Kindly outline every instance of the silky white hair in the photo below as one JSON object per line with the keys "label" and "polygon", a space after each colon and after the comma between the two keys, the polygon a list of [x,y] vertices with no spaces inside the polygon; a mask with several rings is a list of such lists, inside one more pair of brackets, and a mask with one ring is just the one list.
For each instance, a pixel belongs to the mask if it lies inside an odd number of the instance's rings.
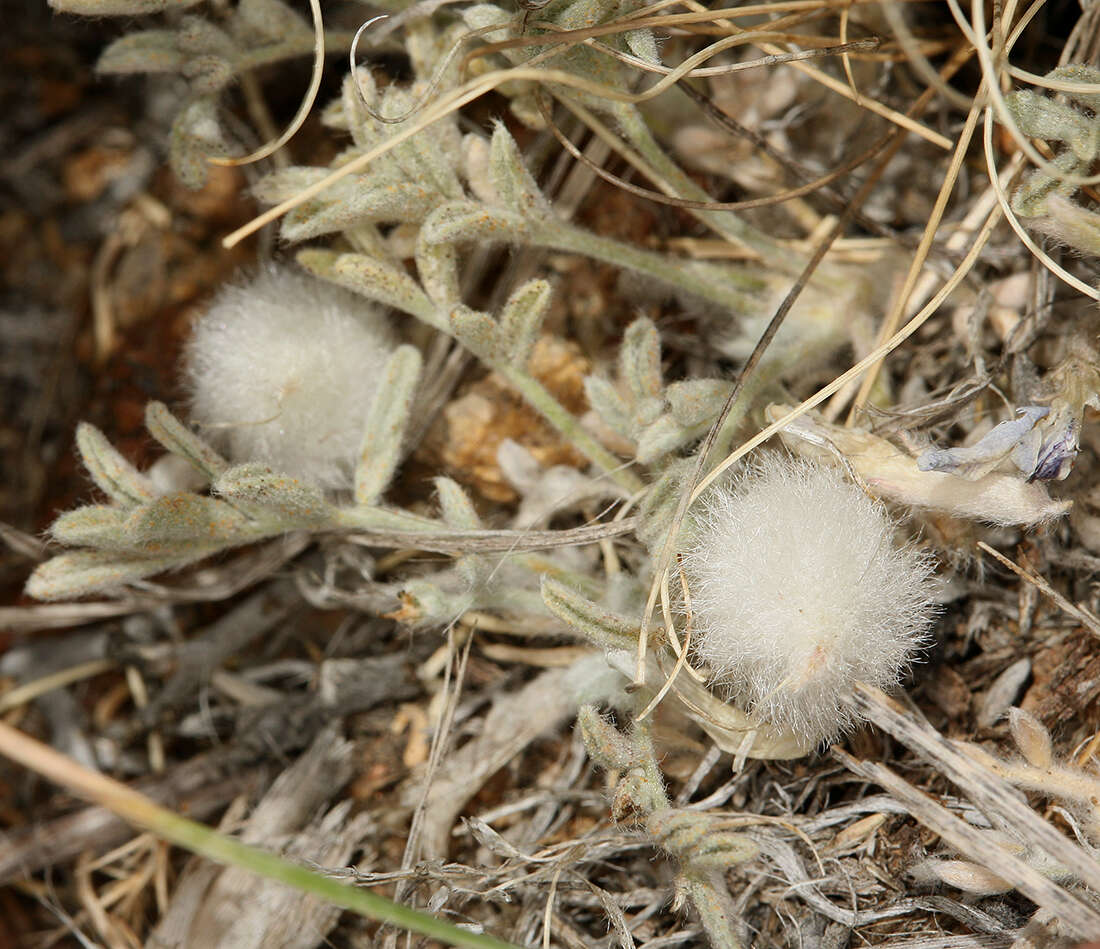
{"label": "silky white hair", "polygon": [[884,508],[832,468],[778,454],[765,454],[736,479],[712,489],[705,497],[694,549],[683,558],[692,606],[693,655],[712,670],[716,687],[759,719],[819,741],[832,738],[852,724],[854,715],[843,698],[857,680],[881,687],[894,686],[918,649],[926,643],[935,614],[933,561],[913,547],[894,544],[895,525]]}
{"label": "silky white hair", "polygon": [[280,471],[335,490],[350,487],[365,423],[385,364],[397,343],[381,311],[350,292],[284,266],[268,265],[246,282],[225,286],[195,324],[185,357],[185,374],[191,397],[192,416],[206,437],[237,462],[261,461]]}

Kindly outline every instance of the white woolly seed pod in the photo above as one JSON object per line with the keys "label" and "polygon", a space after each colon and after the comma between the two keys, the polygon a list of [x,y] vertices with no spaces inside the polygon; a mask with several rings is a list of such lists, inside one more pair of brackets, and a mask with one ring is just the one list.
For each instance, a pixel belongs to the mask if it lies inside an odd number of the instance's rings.
{"label": "white woolly seed pod", "polygon": [[379,310],[352,293],[283,266],[269,265],[246,283],[225,286],[195,325],[186,353],[186,378],[191,394],[192,416],[202,426],[204,434],[237,462],[261,461],[284,473],[333,489],[349,488],[366,420],[385,364],[397,342]]}
{"label": "white woolly seed pod", "polygon": [[693,551],[684,559],[693,615],[693,654],[713,671],[717,688],[759,719],[817,741],[830,739],[853,723],[843,696],[857,680],[882,687],[894,685],[917,649],[925,643],[935,612],[931,560],[913,548],[894,545],[894,524],[881,504],[870,499],[835,469],[781,455],[765,455],[731,484],[713,489],[707,496]]}

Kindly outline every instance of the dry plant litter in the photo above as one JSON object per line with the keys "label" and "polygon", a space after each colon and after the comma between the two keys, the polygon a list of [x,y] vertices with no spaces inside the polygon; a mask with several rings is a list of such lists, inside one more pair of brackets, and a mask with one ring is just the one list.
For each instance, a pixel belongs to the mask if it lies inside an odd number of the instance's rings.
{"label": "dry plant litter", "polygon": [[[97,71],[148,98],[143,126],[70,156],[96,125],[70,125],[19,152],[3,175],[13,183],[44,158],[62,167],[68,200],[107,221],[67,297],[27,286],[0,324],[24,358],[0,363],[4,397],[25,425],[27,472],[9,478],[2,532],[12,605],[0,609],[0,801],[4,931],[35,946],[392,946],[422,938],[467,946],[717,946],[1067,947],[1100,938],[1100,672],[1099,313],[1100,6],[786,0],[715,8],[692,0],[291,4],[282,0],[51,0],[59,33],[73,14],[106,17]],[[56,358],[89,363],[90,422],[79,399],[31,398],[49,356],[36,294],[75,314]],[[168,382],[123,405],[107,384],[154,324],[165,328]],[[48,457],[74,428],[78,455],[97,491],[51,495]],[[89,803],[53,800],[35,771]]]}

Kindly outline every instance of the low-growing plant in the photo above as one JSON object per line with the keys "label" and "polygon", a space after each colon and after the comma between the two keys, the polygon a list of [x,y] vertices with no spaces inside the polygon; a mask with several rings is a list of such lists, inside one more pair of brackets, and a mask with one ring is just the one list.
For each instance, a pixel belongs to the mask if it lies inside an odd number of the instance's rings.
{"label": "low-growing plant", "polygon": [[[681,80],[721,70],[741,28],[666,67],[650,9],[630,0],[557,0],[516,10],[494,3],[395,5],[395,17],[374,32],[325,31],[315,3],[313,26],[280,0],[244,0],[231,7],[118,0],[104,5],[55,0],[67,12],[136,15],[164,11],[164,24],[132,32],[105,49],[101,73],[179,73],[189,89],[172,131],[170,162],[186,184],[201,185],[209,160],[248,150],[225,123],[227,90],[286,58],[336,51],[353,55],[338,97],[319,111],[325,128],[343,147],[325,167],[297,163],[266,170],[252,189],[289,246],[297,266],[273,265],[221,291],[196,322],[185,360],[191,418],[183,421],[158,401],[148,405],[146,428],[173,461],[176,481],[136,468],[88,423],[76,432],[81,459],[106,501],[61,514],[48,539],[67,548],[36,568],[26,592],[42,600],[121,595],[159,576],[294,531],[382,549],[442,552],[451,557],[359,579],[402,605],[388,615],[417,629],[444,629],[473,614],[547,628],[601,650],[617,672],[632,725],[620,730],[589,705],[577,717],[590,757],[616,777],[611,816],[633,823],[678,864],[678,896],[691,902],[715,946],[739,946],[724,870],[759,856],[753,840],[669,800],[651,720],[663,701],[736,759],[790,760],[807,755],[860,720],[850,696],[858,685],[895,686],[935,633],[937,552],[923,530],[937,517],[1014,531],[1052,523],[1069,508],[1045,487],[1071,473],[1088,408],[1099,406],[1097,360],[1087,317],[1057,361],[1000,407],[952,403],[939,431],[931,394],[923,432],[836,424],[837,411],[810,411],[917,331],[967,273],[961,265],[933,302],[877,349],[868,343],[889,276],[769,234],[759,218],[718,206],[665,146],[646,103]],[[567,477],[548,472],[510,442],[499,462],[538,523],[494,529],[507,516],[459,483],[460,472],[433,471],[434,503],[393,490],[420,414],[439,410],[434,378],[457,350],[503,381],[583,462]],[[590,125],[695,223],[737,250],[737,263],[705,261],[597,232],[561,212],[544,168],[545,130],[566,115]],[[562,254],[612,267],[656,304],[626,325],[613,359],[600,352],[582,384],[589,411],[574,411],[535,370],[532,355],[563,301],[548,261]],[[1064,142],[1065,150],[1027,178],[1012,200],[1017,215],[1085,253],[1098,253],[1093,212],[1069,200],[1097,158],[1096,92],[1073,91],[1073,105],[1018,91],[1009,105],[1026,135]],[[1029,764],[986,763],[1009,782],[1085,804],[1094,782],[1052,764],[1038,728],[1017,713],[1012,726]],[[411,78],[383,79],[356,59],[398,36]],[[709,484],[724,466],[775,431],[790,450],[743,463],[730,478]],[[512,114],[481,125],[461,109],[494,91]],[[820,389],[815,374],[854,347],[858,367]],[[1100,72],[1074,65],[1047,76],[1062,83],[1096,83]],[[695,337],[668,359],[673,319],[691,320]],[[989,212],[963,264],[973,266],[997,219]],[[704,10],[666,18],[672,25],[717,22]],[[594,524],[549,523],[580,508]],[[662,76],[640,87],[638,71]]]}

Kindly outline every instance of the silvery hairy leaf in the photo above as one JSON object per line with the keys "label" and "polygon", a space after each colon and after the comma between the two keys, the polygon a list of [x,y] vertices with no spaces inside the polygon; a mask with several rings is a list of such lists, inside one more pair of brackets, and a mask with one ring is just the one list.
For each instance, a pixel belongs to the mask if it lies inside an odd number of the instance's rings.
{"label": "silvery hairy leaf", "polygon": [[638,625],[604,608],[562,583],[544,574],[541,584],[542,599],[550,612],[579,632],[592,643],[606,649],[635,649],[638,639]]}
{"label": "silvery hairy leaf", "polygon": [[[26,586],[27,594],[39,600],[56,600],[73,598],[101,591],[113,591],[123,587],[128,583],[148,577],[181,564],[178,557],[154,557],[126,556],[114,551],[94,550],[82,550],[59,555],[40,565],[31,576]],[[202,547],[194,559],[198,559],[211,551]]]}
{"label": "silvery hairy leaf", "polygon": [[248,519],[228,503],[209,497],[183,491],[164,495],[132,511],[122,527],[134,547],[154,556],[184,552],[198,545],[226,546],[241,542],[241,535],[248,531]]}
{"label": "silvery hairy leaf", "polygon": [[552,214],[551,208],[525,165],[517,144],[503,123],[498,122],[491,137],[489,163],[489,175],[493,188],[504,207],[527,217],[543,217]]}
{"label": "silvery hairy leaf", "polygon": [[96,71],[105,75],[118,75],[138,73],[165,73],[178,72],[184,64],[185,57],[178,47],[177,34],[170,30],[149,30],[131,33],[117,39],[104,50],[96,64]]}
{"label": "silvery hairy leaf", "polygon": [[172,415],[167,406],[158,401],[152,401],[146,406],[145,419],[146,427],[150,434],[168,451],[186,459],[209,480],[215,479],[229,467],[229,463],[203,440]]}
{"label": "silvery hairy leaf", "polygon": [[635,757],[634,746],[626,736],[600,714],[594,706],[586,705],[578,709],[577,724],[589,756],[602,767],[608,770],[625,771],[632,765]]}
{"label": "silvery hairy leaf", "polygon": [[526,365],[551,301],[551,287],[545,280],[537,279],[526,282],[514,291],[502,309],[499,322],[501,335],[508,352],[508,357],[518,365]]}
{"label": "silvery hairy leaf", "polygon": [[249,41],[254,45],[262,45],[266,42],[280,42],[299,34],[307,34],[313,31],[307,19],[282,0],[238,0],[231,21],[233,32],[240,39]]}
{"label": "silvery hairy leaf", "polygon": [[172,169],[185,187],[196,191],[205,184],[209,169],[209,158],[214,157],[224,157],[230,153],[230,147],[219,122],[217,104],[213,96],[204,95],[197,98],[179,112],[174,120],[169,140],[169,156]]}
{"label": "silvery hairy leaf", "polygon": [[661,355],[659,335],[654,322],[644,317],[635,321],[627,328],[619,353],[619,369],[620,379],[628,388],[634,402],[638,403],[647,398],[660,398],[662,393]]}
{"label": "silvery hairy leaf", "polygon": [[1065,142],[1080,161],[1090,162],[1096,155],[1100,139],[1100,126],[1073,107],[1028,90],[1021,90],[1008,97],[1006,101],[1012,114],[1020,128],[1027,136],[1049,140]]}
{"label": "silvery hairy leaf", "polygon": [[232,62],[241,52],[231,36],[208,19],[201,16],[186,16],[181,20],[176,34],[178,47],[185,53],[192,55],[213,55]]}
{"label": "silvery hairy leaf", "polygon": [[70,546],[84,546],[112,550],[132,550],[133,542],[126,531],[127,511],[115,506],[89,505],[61,514],[50,527],[50,536],[58,542]]}
{"label": "silvery hairy leaf", "polygon": [[[1060,195],[1067,197],[1077,190],[1077,185],[1065,181],[1060,177],[1051,176],[1041,169],[1036,169],[1025,177],[1019,188],[1012,194],[1011,205],[1013,211],[1022,217],[1040,217],[1048,214],[1047,203],[1051,197]],[[1070,175],[1079,173],[1081,164],[1072,151],[1067,150],[1056,156],[1051,163],[1058,172]]]}
{"label": "silvery hairy leaf", "polygon": [[[1075,83],[1083,87],[1100,85],[1100,70],[1095,67],[1080,63],[1072,63],[1057,67],[1046,74],[1046,78],[1054,80]],[[1066,91],[1064,95],[1095,113],[1100,113],[1100,93],[1083,89],[1075,89],[1071,91]]]}
{"label": "silvery hairy leaf", "polygon": [[460,298],[460,289],[458,269],[458,256],[454,245],[427,242],[421,234],[417,242],[415,255],[417,271],[424,289],[435,304],[441,307],[445,307],[455,304]]}
{"label": "silvery hairy leaf", "polygon": [[377,501],[391,480],[401,456],[402,441],[421,371],[421,355],[414,346],[404,345],[397,348],[388,361],[365,427],[355,474],[354,500],[361,505],[372,505]]}
{"label": "silvery hairy leaf", "polygon": [[322,249],[312,248],[298,252],[295,259],[303,268],[317,276],[345,287],[369,299],[424,319],[430,318],[435,311],[434,305],[415,281],[402,271],[390,264],[362,254],[340,253]]}
{"label": "silvery hairy leaf", "polygon": [[115,503],[127,507],[146,502],[154,498],[157,493],[149,479],[128,462],[110,443],[101,431],[88,423],[80,423],[77,428],[76,441],[83,463],[96,484]]}
{"label": "silvery hairy leaf", "polygon": [[231,62],[218,56],[210,55],[191,56],[183,65],[180,72],[189,82],[193,93],[202,96],[212,96],[224,89],[234,79],[234,68]]}
{"label": "silvery hairy leaf", "polygon": [[696,426],[712,420],[719,414],[732,387],[728,381],[716,379],[696,379],[672,383],[666,388],[664,394],[673,418],[683,426]]}
{"label": "silvery hairy leaf", "polygon": [[638,434],[637,443],[636,460],[642,464],[652,464],[669,453],[681,447],[701,434],[683,426],[670,415],[664,414],[648,425]]}
{"label": "silvery hairy leaf", "polygon": [[431,243],[508,242],[521,242],[528,238],[531,230],[528,219],[519,213],[497,208],[489,208],[472,202],[460,201],[446,204],[438,208],[425,219],[421,231],[422,239]]}
{"label": "silvery hairy leaf", "polygon": [[233,467],[222,474],[212,485],[213,492],[250,517],[279,523],[286,530],[297,528],[318,528],[329,521],[332,511],[321,490],[317,486],[275,471],[262,463],[248,463]]}
{"label": "silvery hairy leaf", "polygon": [[288,214],[280,229],[281,236],[287,241],[298,242],[322,235],[341,231],[360,223],[414,221],[420,221],[435,208],[441,200],[439,194],[417,182],[377,183],[377,178],[367,187],[364,182],[371,176],[355,176],[356,180],[345,181],[343,187],[331,193],[327,191]]}
{"label": "silvery hairy leaf", "polygon": [[169,9],[180,10],[197,5],[202,0],[49,0],[50,7],[58,12],[90,16],[143,16],[162,12]]}
{"label": "silvery hairy leaf", "polygon": [[449,318],[452,335],[468,349],[488,363],[496,362],[504,356],[505,348],[498,325],[491,317],[484,313],[461,304],[457,304],[450,309]]}
{"label": "silvery hairy leaf", "polygon": [[584,381],[586,397],[590,406],[614,431],[625,438],[632,439],[636,434],[630,407],[614,385],[607,380],[597,376],[587,376]]}
{"label": "silvery hairy leaf", "polygon": [[434,482],[441,506],[443,520],[448,526],[458,530],[477,530],[482,528],[481,520],[470,498],[463,488],[451,478],[437,477]]}

